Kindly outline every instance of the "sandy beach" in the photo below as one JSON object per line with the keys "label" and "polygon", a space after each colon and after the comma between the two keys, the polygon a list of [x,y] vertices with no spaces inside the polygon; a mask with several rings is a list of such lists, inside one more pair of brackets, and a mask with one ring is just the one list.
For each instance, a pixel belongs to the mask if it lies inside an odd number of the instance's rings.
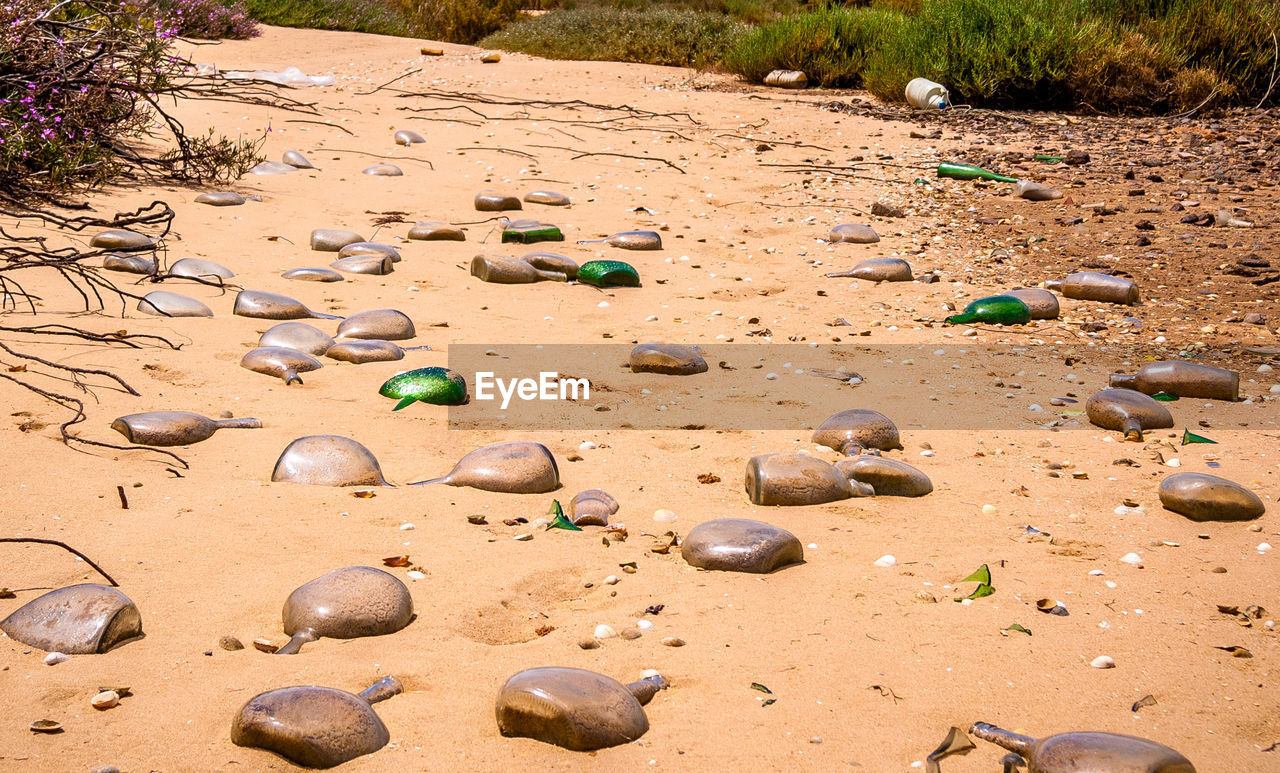
{"label": "sandy beach", "polygon": [[[5,334],[9,346],[58,362],[115,371],[142,396],[98,386],[75,433],[113,443],[116,416],[158,409],[261,418],[263,429],[224,431],[178,452],[190,469],[148,452],[83,452],[60,443],[62,410],[7,382],[0,385],[9,420],[0,424],[4,535],[61,539],[99,562],[141,610],[145,639],[48,667],[40,650],[0,637],[0,767],[10,771],[295,770],[285,759],[230,743],[232,716],[253,695],[272,688],[313,683],[358,692],[387,674],[402,678],[406,692],[376,706],[392,740],[343,770],[917,770],[950,729],[982,720],[1038,737],[1079,729],[1140,735],[1180,750],[1203,773],[1280,769],[1274,611],[1245,628],[1216,605],[1280,609],[1275,550],[1280,469],[1280,400],[1272,329],[1225,320],[1255,311],[1280,321],[1276,290],[1218,270],[1246,253],[1280,264],[1274,237],[1278,193],[1269,167],[1235,203],[1236,188],[1177,173],[1177,156],[1140,198],[1163,205],[1195,197],[1200,211],[1249,206],[1253,229],[1202,229],[1179,223],[1180,213],[1142,214],[1110,159],[1072,122],[1090,165],[1043,169],[1069,197],[1038,203],[1007,196],[1008,187],[935,179],[931,170],[954,149],[1040,154],[1030,133],[999,136],[818,108],[866,95],[748,88],[726,76],[640,65],[548,61],[512,54],[482,65],[479,49],[400,38],[267,27],[258,39],[187,48],[192,60],[230,70],[297,68],[338,82],[288,93],[315,106],[316,115],[206,101],[175,106],[189,132],[262,137],[266,159],[301,150],[317,168],[276,176],[247,175],[222,188],[261,198],[223,209],[193,203],[201,189],[115,186],[87,198],[102,216],[163,199],[177,212],[162,258],[202,257],[232,268],[237,286],[289,295],[327,315],[395,307],[412,317],[418,333],[403,361],[358,365],[330,361],[292,387],[237,364],[273,321],[231,315],[234,291],[175,281],[131,290],[166,289],[203,300],[214,319],[162,319],[113,304],[93,315],[52,273],[41,287],[40,316],[5,313],[5,325],[57,322],[167,337],[182,348],[112,349]],[[471,410],[416,404],[397,412],[378,387],[400,370],[451,363],[450,347],[607,346],[614,375],[592,405],[639,399],[643,379],[619,367],[632,344],[651,340],[704,345],[714,373],[655,377],[653,390],[696,391],[733,376],[783,390],[689,430],[574,420],[523,430],[514,411],[503,425],[450,429]],[[803,451],[830,462],[840,455],[809,440],[831,407],[879,409],[898,424],[905,450],[885,453],[927,473],[935,490],[923,498],[873,497],[800,507],[753,506],[742,488],[748,458],[768,452]],[[671,681],[646,708],[651,730],[633,743],[585,754],[498,734],[493,699],[511,674],[547,664],[587,668],[629,683],[655,668]],[[251,640],[285,643],[279,610],[292,589],[331,570],[401,556],[418,618],[391,636],[313,642],[292,658],[266,655]],[[1203,361],[1240,370],[1243,403],[1184,398],[1168,405],[1177,423],[1137,444],[1087,423],[1081,406],[1109,377],[1200,342]],[[1144,291],[1141,306],[1121,307],[1062,298],[1062,320],[968,334],[939,320],[977,298],[1063,276],[1099,260],[1125,269]],[[753,518],[790,530],[805,546],[804,563],[767,575],[701,571],[650,549],[655,535],[719,518]],[[403,483],[441,476],[469,450],[504,440],[538,440],[555,454],[563,487],[553,494],[516,495]],[[295,437],[347,435],[371,449],[392,484],[363,499],[349,489],[271,483],[272,465]],[[585,260],[625,259],[641,273],[641,288],[484,284],[466,271],[475,253],[518,255],[542,249]],[[1156,486],[1172,472],[1211,472],[1253,489],[1269,511],[1250,523],[1197,523],[1160,507]],[[286,269],[328,265],[337,255],[307,249],[313,228],[344,228],[402,250],[394,273],[323,284],[282,279]],[[49,589],[102,578],[55,546],[5,544],[0,618]],[[573,198],[568,209],[527,204],[519,214],[561,226],[564,244],[500,245],[500,225],[472,203],[485,188],[515,194],[554,189]],[[616,496],[629,539],[515,524],[593,487]],[[813,345],[844,347],[862,387],[781,368]],[[822,275],[888,255],[909,260],[918,281],[880,284]],[[643,253],[577,243],[633,228],[659,231],[664,249]],[[998,770],[1002,750],[980,741],[977,749],[942,760],[945,773]],[[465,222],[466,242],[404,241],[415,221]],[[839,222],[869,223],[881,242],[831,245],[821,240]],[[619,630],[651,621],[641,637],[580,648],[600,623]],[[1168,136],[1229,142],[1208,120],[1172,125]],[[772,164],[834,166],[871,161],[852,177],[794,173]],[[968,574],[986,563],[996,593],[965,604]],[[128,685],[133,693],[107,712],[88,703],[106,685]],[[1150,245],[1134,246],[1134,221],[1157,221]],[[46,717],[64,725],[56,736],[30,733],[28,723]],[[379,160],[401,167],[399,178],[361,174]],[[867,215],[875,201],[903,207],[903,218]],[[1129,203],[1129,211],[1100,217],[1091,202]],[[426,144],[396,146],[398,129],[423,133]],[[1218,444],[1179,446],[1185,428]],[[1044,598],[1064,605],[1067,617],[1037,611]],[[753,370],[746,347],[760,346],[767,365]],[[247,649],[222,650],[222,636],[236,636]],[[337,322],[308,321],[333,335]],[[1089,667],[1105,654],[1116,668]]]}

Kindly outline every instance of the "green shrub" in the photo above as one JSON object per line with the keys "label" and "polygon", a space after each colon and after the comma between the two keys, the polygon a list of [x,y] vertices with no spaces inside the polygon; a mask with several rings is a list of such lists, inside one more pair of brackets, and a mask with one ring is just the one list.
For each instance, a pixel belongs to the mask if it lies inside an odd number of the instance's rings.
{"label": "green shrub", "polygon": [[330,30],[353,31],[387,35],[412,36],[415,30],[414,25],[403,11],[384,2],[364,0],[245,0],[250,16],[269,25]]}
{"label": "green shrub", "polygon": [[872,51],[884,45],[885,40],[903,21],[898,14],[862,9],[829,8],[788,16],[775,23],[755,28],[743,37],[726,54],[723,64],[726,69],[752,81],[760,81],[770,72],[777,69],[803,70],[813,84],[829,87],[855,87],[861,84],[863,70]]}
{"label": "green shrub", "polygon": [[574,10],[557,11],[522,19],[479,42],[484,47],[520,52],[547,58],[629,62],[704,68],[719,62],[730,47],[746,31],[744,25],[722,14],[658,7],[645,10],[629,11],[606,7],[591,7]]}
{"label": "green shrub", "polygon": [[495,32],[515,20],[524,3],[520,0],[400,0],[400,7],[422,37],[458,43],[474,43]]}

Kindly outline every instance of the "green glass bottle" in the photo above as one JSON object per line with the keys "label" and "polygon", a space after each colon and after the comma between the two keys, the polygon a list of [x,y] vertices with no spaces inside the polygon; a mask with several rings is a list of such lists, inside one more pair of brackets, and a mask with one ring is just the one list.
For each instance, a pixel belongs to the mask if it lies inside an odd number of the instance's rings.
{"label": "green glass bottle", "polygon": [[640,286],[640,278],[635,268],[625,262],[609,260],[588,261],[578,269],[577,282],[603,288],[617,286],[636,287]]}
{"label": "green glass bottle", "polygon": [[561,231],[557,226],[530,220],[519,220],[507,224],[502,233],[501,243],[515,243],[532,244],[547,241],[564,241],[564,237]]}
{"label": "green glass bottle", "polygon": [[953,163],[941,163],[937,169],[937,176],[947,178],[963,180],[971,180],[980,179],[1001,182],[1018,182],[1017,178],[1000,175],[989,171],[977,166]]}
{"label": "green glass bottle", "polygon": [[1031,314],[1028,306],[1016,297],[1004,295],[978,299],[968,305],[963,313],[946,318],[946,323],[957,324],[969,324],[980,323],[1000,325],[1024,324],[1030,321]]}

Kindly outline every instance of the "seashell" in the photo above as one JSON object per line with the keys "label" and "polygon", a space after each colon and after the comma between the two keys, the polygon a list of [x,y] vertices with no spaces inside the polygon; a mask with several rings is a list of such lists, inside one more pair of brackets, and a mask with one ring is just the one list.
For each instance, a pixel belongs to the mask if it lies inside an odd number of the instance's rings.
{"label": "seashell", "polygon": [[118,705],[120,701],[120,697],[118,693],[112,690],[108,690],[100,692],[91,698],[91,704],[95,709],[104,710],[112,708]]}

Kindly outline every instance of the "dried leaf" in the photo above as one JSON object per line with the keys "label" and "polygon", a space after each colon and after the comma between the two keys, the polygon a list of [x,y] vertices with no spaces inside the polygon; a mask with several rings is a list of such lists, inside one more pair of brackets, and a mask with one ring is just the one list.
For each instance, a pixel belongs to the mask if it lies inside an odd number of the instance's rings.
{"label": "dried leaf", "polygon": [[762,707],[766,707],[776,703],[776,699],[771,698],[763,701],[761,704]]}
{"label": "dried leaf", "polygon": [[767,687],[761,684],[753,681],[750,685],[750,688],[764,693],[772,695],[772,691]]}
{"label": "dried leaf", "polygon": [[467,520],[470,524],[477,525],[486,525],[487,523],[486,517],[483,515],[471,515],[467,516]]}
{"label": "dried leaf", "polygon": [[535,634],[540,637],[545,636],[557,629],[553,626],[547,625],[542,625],[535,629]]}
{"label": "dried leaf", "polygon": [[1156,705],[1157,702],[1153,695],[1148,694],[1132,704],[1131,709],[1132,712],[1138,712],[1140,708]]}
{"label": "dried leaf", "polygon": [[55,721],[47,719],[33,721],[29,726],[30,730],[34,732],[45,733],[58,733],[62,731],[62,725]]}
{"label": "dried leaf", "polygon": [[702,473],[697,476],[697,481],[701,484],[713,484],[721,481],[720,477],[712,473]]}
{"label": "dried leaf", "polygon": [[1023,633],[1029,636],[1032,636],[1032,631],[1017,623],[1015,623],[1003,630],[1007,631],[1011,631]]}
{"label": "dried leaf", "polygon": [[11,589],[7,588],[0,588],[0,599],[9,599],[16,598],[16,594]]}
{"label": "dried leaf", "polygon": [[1226,647],[1214,647],[1217,649],[1230,653],[1233,657],[1240,658],[1252,658],[1253,656],[1252,652],[1244,647],[1236,646],[1228,646]]}
{"label": "dried leaf", "polygon": [[410,565],[410,555],[402,555],[398,556],[387,557],[383,559],[384,565],[390,567],[405,567]]}

